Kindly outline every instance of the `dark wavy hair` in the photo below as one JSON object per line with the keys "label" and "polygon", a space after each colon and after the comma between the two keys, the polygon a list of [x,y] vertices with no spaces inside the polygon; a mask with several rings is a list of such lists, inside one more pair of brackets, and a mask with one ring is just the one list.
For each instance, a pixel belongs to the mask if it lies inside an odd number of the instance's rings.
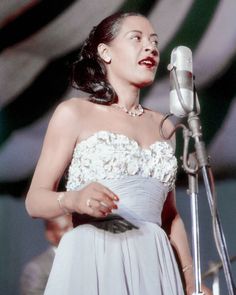
{"label": "dark wavy hair", "polygon": [[72,86],[90,94],[90,100],[96,103],[105,104],[109,104],[113,103],[117,101],[117,95],[115,91],[107,79],[107,75],[106,68],[104,62],[100,57],[97,50],[99,44],[103,43],[108,45],[117,35],[121,27],[121,25],[124,19],[129,16],[141,16],[141,14],[134,12],[129,12],[125,13],[117,13],[107,17],[103,20],[96,26],[92,29],[88,37],[84,42],[80,51],[77,59],[72,65]]}

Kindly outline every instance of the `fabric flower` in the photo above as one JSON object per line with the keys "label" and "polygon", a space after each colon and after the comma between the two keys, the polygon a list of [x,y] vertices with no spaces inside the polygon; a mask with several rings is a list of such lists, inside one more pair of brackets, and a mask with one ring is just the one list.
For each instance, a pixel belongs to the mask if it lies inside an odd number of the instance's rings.
{"label": "fabric flower", "polygon": [[116,179],[131,175],[140,175],[144,177],[152,177],[157,179],[169,188],[169,190],[173,189],[175,181],[177,169],[177,161],[174,155],[173,149],[169,143],[162,141],[158,141],[143,150],[135,140],[124,135],[107,131],[98,131],[86,139],[76,145],[68,172],[68,180],[66,186],[67,190],[74,190],[82,184],[93,181],[97,181],[103,179]]}

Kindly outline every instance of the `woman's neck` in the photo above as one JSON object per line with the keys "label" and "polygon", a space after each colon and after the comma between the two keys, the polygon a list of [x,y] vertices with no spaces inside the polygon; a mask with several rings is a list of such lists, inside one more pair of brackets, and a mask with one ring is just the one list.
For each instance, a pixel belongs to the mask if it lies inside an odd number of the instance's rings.
{"label": "woman's neck", "polygon": [[139,103],[139,99],[140,89],[132,85],[124,85],[118,84],[120,85],[114,85],[113,87],[118,97],[118,99],[117,104],[121,106],[127,108],[125,109],[131,110],[135,108]]}

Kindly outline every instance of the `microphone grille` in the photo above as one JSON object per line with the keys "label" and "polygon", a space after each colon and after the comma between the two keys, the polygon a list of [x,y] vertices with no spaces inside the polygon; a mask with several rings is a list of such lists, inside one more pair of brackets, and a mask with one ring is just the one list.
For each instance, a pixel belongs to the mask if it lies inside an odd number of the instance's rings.
{"label": "microphone grille", "polygon": [[192,68],[192,52],[188,47],[184,46],[178,46],[172,50],[171,57],[171,64],[176,67],[176,70],[182,70],[187,71],[192,73],[193,69]]}

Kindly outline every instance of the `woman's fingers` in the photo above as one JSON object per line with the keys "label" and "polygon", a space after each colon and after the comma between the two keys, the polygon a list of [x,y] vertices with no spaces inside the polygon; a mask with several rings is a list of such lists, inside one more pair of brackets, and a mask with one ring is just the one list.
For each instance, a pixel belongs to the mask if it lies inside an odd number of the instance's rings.
{"label": "woman's fingers", "polygon": [[109,208],[110,210],[113,209],[117,209],[117,206],[113,200],[111,200],[111,199],[108,195],[103,192],[97,195],[97,199],[100,203],[102,205]]}
{"label": "woman's fingers", "polygon": [[99,183],[95,183],[98,185],[98,190],[102,193],[103,193],[107,196],[113,201],[118,201],[119,199],[119,197],[113,192],[108,188]]}
{"label": "woman's fingers", "polygon": [[94,198],[98,200],[102,203],[103,206],[107,206],[108,207],[111,209],[117,209],[117,206],[115,202],[119,200],[118,196],[109,189],[101,184],[99,183],[95,183],[95,192],[99,193],[95,195],[94,194]]}
{"label": "woman's fingers", "polygon": [[118,196],[109,189],[101,184],[97,182],[94,182],[89,184],[85,187],[79,192],[79,196],[77,193],[77,200],[74,206],[74,208],[79,208],[75,211],[77,211],[81,213],[88,214],[92,216],[97,217],[105,216],[111,213],[113,209],[118,209],[118,207],[116,203],[115,202],[119,200]]}
{"label": "woman's fingers", "polygon": [[[106,214],[112,213],[112,208],[113,210],[114,206],[112,207],[108,206],[104,201],[100,201],[95,199],[88,199],[89,201],[88,203],[87,201],[87,205],[92,209],[93,209],[94,212],[97,211],[97,213],[102,213],[104,215],[108,215]],[[115,204],[116,208],[118,207]]]}

